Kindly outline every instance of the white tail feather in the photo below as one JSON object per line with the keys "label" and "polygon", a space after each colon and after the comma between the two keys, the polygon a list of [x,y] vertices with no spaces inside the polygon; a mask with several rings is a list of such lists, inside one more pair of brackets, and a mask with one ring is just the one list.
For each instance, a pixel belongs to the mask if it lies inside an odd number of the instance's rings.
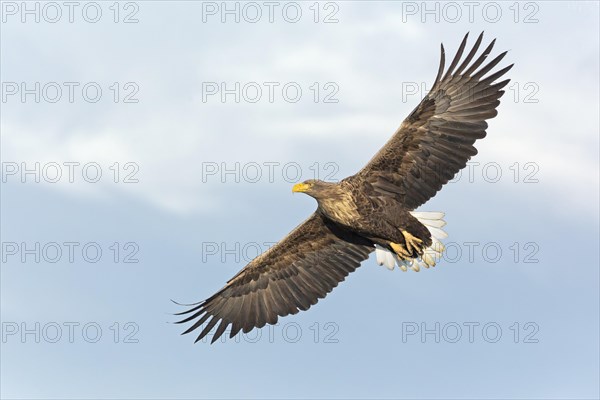
{"label": "white tail feather", "polygon": [[395,261],[392,253],[388,251],[382,247],[378,245],[375,245],[376,249],[376,258],[378,265],[383,265],[390,270],[393,270],[395,265]]}
{"label": "white tail feather", "polygon": [[406,271],[410,268],[418,273],[421,267],[428,268],[435,265],[441,258],[442,254],[445,249],[440,239],[444,239],[448,237],[447,233],[440,228],[445,227],[446,223],[442,218],[446,215],[442,212],[411,212],[411,215],[418,219],[430,231],[432,239],[432,245],[425,250],[422,256],[416,258],[411,260],[400,260],[397,255],[379,245],[375,245],[376,251],[376,258],[378,265],[385,265],[389,270],[393,270],[396,265],[402,270]]}
{"label": "white tail feather", "polygon": [[440,220],[446,215],[442,212],[410,212],[410,214],[416,218],[421,221],[424,220]]}

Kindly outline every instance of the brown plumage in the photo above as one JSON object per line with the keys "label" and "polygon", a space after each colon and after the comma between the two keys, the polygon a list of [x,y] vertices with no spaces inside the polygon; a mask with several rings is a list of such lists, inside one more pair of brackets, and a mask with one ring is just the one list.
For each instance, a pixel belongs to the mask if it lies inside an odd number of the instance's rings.
{"label": "brown plumage", "polygon": [[488,63],[484,64],[493,47],[495,39],[477,56],[483,37],[482,33],[466,57],[462,59],[467,40],[467,33],[449,67],[445,70],[445,52],[442,44],[440,66],[432,89],[404,121],[389,141],[360,172],[343,180],[338,184],[312,180],[296,185],[293,190],[311,195],[318,201],[317,211],[277,244],[253,260],[214,295],[178,315],[186,315],[179,323],[193,322],[184,334],[202,327],[196,342],[217,327],[211,342],[215,341],[231,326],[230,337],[269,324],[275,324],[280,317],[306,310],[323,298],[361,264],[377,246],[395,254],[397,262],[408,262],[421,257],[428,260],[426,253],[434,241],[430,229],[410,212],[435,195],[477,152],[473,142],[486,136],[487,120],[496,116],[500,98],[508,79],[496,83],[513,65],[491,72],[507,53],[502,53]]}

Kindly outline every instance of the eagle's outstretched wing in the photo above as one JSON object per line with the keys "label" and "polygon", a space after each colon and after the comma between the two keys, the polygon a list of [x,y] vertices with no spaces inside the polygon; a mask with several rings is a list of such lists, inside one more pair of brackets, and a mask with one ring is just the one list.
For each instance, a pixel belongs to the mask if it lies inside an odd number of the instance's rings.
{"label": "eagle's outstretched wing", "polygon": [[252,261],[227,283],[224,287],[210,298],[177,315],[192,314],[178,323],[184,323],[194,320],[194,324],[183,333],[189,333],[208,321],[196,340],[202,339],[220,322],[211,342],[218,339],[225,331],[228,325],[232,324],[230,337],[235,336],[241,329],[245,333],[256,327],[260,328],[267,324],[275,324],[279,316],[295,314],[300,310],[306,310],[323,298],[349,274],[359,267],[361,262],[368,258],[374,247],[369,241],[325,219],[316,212],[280,242]]}
{"label": "eagle's outstretched wing", "polygon": [[479,57],[475,57],[483,38],[483,32],[478,38],[473,48],[459,65],[466,45],[468,33],[464,38],[448,70],[444,74],[445,54],[443,44],[441,48],[441,59],[436,79],[429,93],[403,122],[390,140],[360,172],[348,179],[360,183],[369,183],[379,196],[393,196],[409,209],[415,209],[432,197],[461,169],[465,167],[468,160],[478,152],[473,145],[476,140],[485,137],[487,126],[486,120],[496,116],[500,98],[504,93],[502,89],[510,80],[493,83],[512,68],[512,64],[485,77],[503,58],[507,52],[502,53],[484,66],[480,68],[492,50],[495,40],[487,47]]}

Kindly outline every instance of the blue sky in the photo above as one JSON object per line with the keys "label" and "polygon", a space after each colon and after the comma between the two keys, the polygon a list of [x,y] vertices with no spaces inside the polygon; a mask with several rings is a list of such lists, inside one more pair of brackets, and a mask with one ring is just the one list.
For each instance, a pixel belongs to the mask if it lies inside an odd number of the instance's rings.
{"label": "blue sky", "polygon": [[[439,21],[419,3],[351,2],[319,3],[318,23],[311,3],[300,3],[301,17],[293,24],[295,4],[278,3],[270,23],[265,6],[257,23],[247,3],[239,3],[240,23],[230,14],[221,22],[221,2],[122,2],[117,16],[111,2],[100,2],[101,17],[93,24],[95,8],[75,8],[71,24],[65,6],[57,23],[55,10],[39,2],[39,23],[33,14],[22,14],[21,3],[2,3],[0,77],[2,81],[1,286],[1,394],[3,398],[456,398],[599,398],[599,350],[598,4],[591,2],[502,3],[480,4],[472,13],[459,2],[460,19],[446,3],[438,4]],[[294,182],[315,177],[339,179],[358,171],[383,144],[430,86],[437,71],[440,41],[452,55],[467,30],[474,37],[484,29],[487,41],[497,37],[496,52],[509,50],[505,63],[516,63],[498,112],[468,169],[420,209],[446,212],[448,254],[436,268],[415,273],[390,272],[371,259],[309,311],[279,320],[279,324],[225,343],[194,343],[171,314],[182,309],[169,301],[196,302],[213,294],[257,252],[280,239],[316,208],[313,199],[290,193]],[[238,81],[240,101],[208,92],[210,88],[234,88]],[[39,163],[40,179],[21,172]],[[23,85],[35,91],[21,99]],[[291,101],[298,86],[302,92],[296,103]],[[254,103],[257,85],[263,96]],[[40,102],[34,101],[38,81]]]}

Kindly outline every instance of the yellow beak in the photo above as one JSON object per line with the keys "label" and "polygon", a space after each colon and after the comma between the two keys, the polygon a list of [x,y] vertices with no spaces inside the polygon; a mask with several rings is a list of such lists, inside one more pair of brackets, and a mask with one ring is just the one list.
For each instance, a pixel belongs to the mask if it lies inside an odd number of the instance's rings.
{"label": "yellow beak", "polygon": [[310,185],[303,183],[297,183],[299,184],[295,184],[292,189],[292,192],[297,193],[297,192],[299,193],[306,192],[310,187]]}

